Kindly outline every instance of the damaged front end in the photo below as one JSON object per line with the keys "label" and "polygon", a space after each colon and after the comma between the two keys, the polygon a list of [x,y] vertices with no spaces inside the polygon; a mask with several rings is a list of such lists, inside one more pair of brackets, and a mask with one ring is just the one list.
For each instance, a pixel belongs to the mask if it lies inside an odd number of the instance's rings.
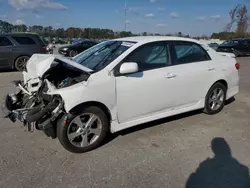
{"label": "damaged front end", "polygon": [[44,131],[46,135],[52,138],[56,138],[56,127],[57,121],[64,113],[63,105],[63,101],[59,95],[50,96],[43,93],[43,92],[46,85],[45,81],[36,93],[29,94],[22,82],[18,80],[16,86],[19,90],[17,93],[9,94],[6,97],[2,109],[5,114],[5,117],[8,117],[12,122],[16,122],[18,120],[22,122],[25,127],[27,127],[28,131],[33,132],[35,129]]}
{"label": "damaged front end", "polygon": [[[54,90],[58,90],[63,88],[68,87],[83,81],[87,81],[90,74],[80,69],[69,64],[61,59],[53,58],[52,60],[50,55],[47,59],[49,59],[47,67],[42,74],[38,74],[31,70],[28,66],[32,67],[31,63],[37,63],[33,61],[29,62],[28,61],[27,72],[22,73],[24,74],[24,81],[14,81],[14,84],[17,90],[15,93],[9,94],[6,96],[4,102],[0,105],[2,106],[2,110],[6,118],[9,118],[12,122],[21,121],[26,128],[32,133],[35,129],[44,131],[46,135],[52,138],[56,138],[56,128],[58,120],[60,120],[65,113],[64,106],[64,101],[60,95],[52,95],[48,94],[48,93],[52,86]],[[41,70],[38,65],[37,70]],[[44,60],[43,63],[46,63]]]}

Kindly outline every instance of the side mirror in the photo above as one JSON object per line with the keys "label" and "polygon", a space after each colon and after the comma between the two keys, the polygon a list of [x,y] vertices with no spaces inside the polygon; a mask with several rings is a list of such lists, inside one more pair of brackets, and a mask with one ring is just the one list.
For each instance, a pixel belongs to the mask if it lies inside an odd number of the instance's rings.
{"label": "side mirror", "polygon": [[125,74],[134,73],[138,72],[139,68],[138,69],[138,64],[134,62],[126,62],[122,64],[119,71],[121,75],[122,74]]}

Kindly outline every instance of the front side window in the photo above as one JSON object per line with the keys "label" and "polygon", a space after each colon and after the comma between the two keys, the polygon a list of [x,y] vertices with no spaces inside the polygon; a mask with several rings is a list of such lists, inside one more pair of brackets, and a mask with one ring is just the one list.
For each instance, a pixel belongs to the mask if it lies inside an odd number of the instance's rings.
{"label": "front side window", "polygon": [[20,45],[32,45],[37,44],[33,41],[35,40],[30,39],[32,38],[26,37],[13,37],[13,39],[17,41]]}
{"label": "front side window", "polygon": [[124,61],[127,62],[136,62],[138,65],[140,71],[144,71],[153,69],[160,68],[168,66],[169,63],[168,46],[165,42],[159,42],[157,43],[152,43],[146,44],[140,47],[130,54]]}
{"label": "front side window", "polygon": [[183,64],[197,62],[206,61],[211,60],[209,56],[205,50],[199,45],[194,43],[184,42],[182,43],[178,43],[174,44],[174,48],[176,55],[176,59],[175,64]]}
{"label": "front side window", "polygon": [[136,43],[135,42],[117,41],[107,41],[96,45],[86,50],[73,58],[74,61],[94,71],[98,71],[102,69],[122,54],[132,46]]}
{"label": "front side window", "polygon": [[0,46],[10,46],[13,44],[11,42],[8,38],[4,37],[0,37]]}

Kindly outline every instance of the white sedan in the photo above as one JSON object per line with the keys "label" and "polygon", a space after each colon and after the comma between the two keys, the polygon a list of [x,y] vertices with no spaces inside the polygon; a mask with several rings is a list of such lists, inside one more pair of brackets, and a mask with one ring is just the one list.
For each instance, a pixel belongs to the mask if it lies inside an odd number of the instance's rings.
{"label": "white sedan", "polygon": [[48,136],[59,139],[64,148],[72,152],[81,153],[95,149],[102,143],[109,132],[113,133],[139,124],[190,111],[201,109],[208,114],[216,114],[222,110],[226,101],[236,95],[239,91],[239,78],[238,71],[240,67],[233,54],[218,53],[206,45],[192,39],[173,37],[166,37],[149,36],[145,37],[133,37],[110,40],[96,45],[71,59],[67,59],[56,55],[33,55],[27,63],[27,72],[23,72],[24,80],[15,82],[20,91],[8,95],[5,102],[7,115],[12,121],[19,120],[30,130],[34,127],[39,130],[43,130]]}

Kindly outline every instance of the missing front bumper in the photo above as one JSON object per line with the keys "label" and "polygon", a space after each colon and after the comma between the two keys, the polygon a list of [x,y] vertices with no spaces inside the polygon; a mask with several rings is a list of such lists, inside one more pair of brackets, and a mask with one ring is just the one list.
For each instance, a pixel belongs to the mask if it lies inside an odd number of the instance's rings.
{"label": "missing front bumper", "polygon": [[5,97],[5,98],[1,104],[1,109],[3,116],[3,118],[7,118],[11,120],[12,122],[16,122],[18,120],[22,122],[25,128],[26,126],[28,130],[28,131],[33,132],[34,129],[41,130],[48,136],[52,138],[56,138],[56,128],[57,122],[64,113],[62,100],[56,96],[55,95],[49,104],[45,105],[38,104],[36,107],[32,106],[29,108],[19,108],[21,107],[17,104],[22,103],[21,98],[20,98],[15,94],[12,95],[10,94]]}
{"label": "missing front bumper", "polygon": [[24,122],[24,118],[27,113],[31,108],[26,108],[16,109],[19,107],[16,105],[17,99],[16,95],[13,94],[13,95],[8,94],[5,98],[1,104],[1,109],[3,117],[1,118],[9,118],[12,122],[16,122],[18,120],[22,122]]}

